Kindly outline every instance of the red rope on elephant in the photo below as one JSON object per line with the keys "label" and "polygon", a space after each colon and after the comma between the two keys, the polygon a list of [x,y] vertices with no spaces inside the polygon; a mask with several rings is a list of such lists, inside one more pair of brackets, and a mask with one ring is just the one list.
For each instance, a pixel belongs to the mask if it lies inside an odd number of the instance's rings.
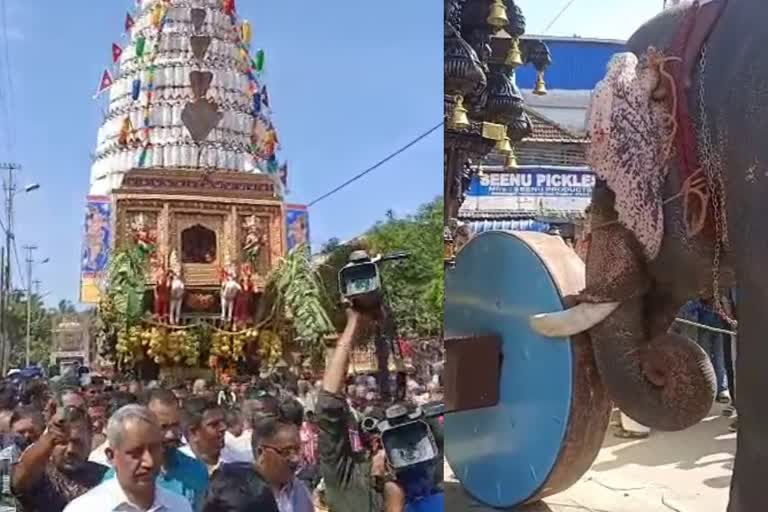
{"label": "red rope on elephant", "polygon": [[675,134],[675,141],[678,149],[677,154],[683,179],[689,179],[699,167],[697,152],[697,140],[687,101],[686,88],[687,78],[684,74],[686,65],[682,58],[694,27],[699,9],[699,4],[698,0],[686,11],[682,24],[669,48],[669,54],[679,57],[675,59],[670,59],[668,71],[672,78],[671,93],[667,98],[667,103],[670,110],[677,119],[678,129]]}

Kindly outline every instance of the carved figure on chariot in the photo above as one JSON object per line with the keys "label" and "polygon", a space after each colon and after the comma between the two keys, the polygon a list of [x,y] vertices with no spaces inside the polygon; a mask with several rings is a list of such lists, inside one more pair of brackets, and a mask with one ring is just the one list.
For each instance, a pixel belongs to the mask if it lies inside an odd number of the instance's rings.
{"label": "carved figure on chariot", "polygon": [[[256,265],[262,249],[267,239],[265,230],[263,225],[263,221],[255,215],[248,216],[242,226],[245,233],[242,249],[246,261],[253,265]],[[250,266],[247,270],[251,271]]]}

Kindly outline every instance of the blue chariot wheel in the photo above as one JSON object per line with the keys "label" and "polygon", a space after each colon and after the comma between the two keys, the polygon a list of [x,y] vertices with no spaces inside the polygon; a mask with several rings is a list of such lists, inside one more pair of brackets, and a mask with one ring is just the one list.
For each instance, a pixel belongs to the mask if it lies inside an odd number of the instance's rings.
{"label": "blue chariot wheel", "polygon": [[[552,340],[534,332],[529,325],[529,317],[538,313],[564,310],[564,297],[580,292],[584,285],[584,265],[580,258],[558,237],[537,233],[488,232],[476,236],[459,251],[454,268],[445,271],[445,337],[468,337],[481,334],[494,334],[500,339],[501,357],[498,402],[495,406],[449,413],[445,418],[446,457],[456,477],[468,493],[480,502],[493,507],[510,507],[538,500],[571,487],[589,468],[600,450],[608,423],[611,405],[595,368],[591,346],[587,335]],[[474,368],[458,376],[459,380],[470,379],[483,372],[484,368]]]}

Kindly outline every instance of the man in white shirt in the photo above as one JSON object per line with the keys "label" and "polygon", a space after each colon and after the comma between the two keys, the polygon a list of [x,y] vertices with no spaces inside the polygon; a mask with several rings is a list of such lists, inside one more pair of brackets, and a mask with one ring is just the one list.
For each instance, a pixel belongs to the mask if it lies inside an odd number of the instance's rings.
{"label": "man in white shirt", "polygon": [[228,432],[225,436],[225,446],[221,453],[221,463],[235,463],[239,462],[254,463],[252,444],[253,425],[262,417],[277,415],[279,406],[277,399],[263,390],[252,388],[246,391],[245,396],[242,402],[243,430],[238,436]]}
{"label": "man in white shirt", "polygon": [[119,410],[110,418],[107,428],[108,447],[106,453],[116,472],[116,478],[106,481],[68,504],[63,512],[192,512],[189,502],[183,497],[156,486],[156,478],[161,468],[163,457],[162,433],[156,418],[147,408],[137,405],[127,405]]}

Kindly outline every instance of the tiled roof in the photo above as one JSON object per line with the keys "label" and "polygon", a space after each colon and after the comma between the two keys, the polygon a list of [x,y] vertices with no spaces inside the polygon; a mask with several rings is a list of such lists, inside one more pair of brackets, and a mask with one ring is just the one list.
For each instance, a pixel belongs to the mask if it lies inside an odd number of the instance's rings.
{"label": "tiled roof", "polygon": [[579,136],[571,133],[554,122],[548,119],[529,107],[526,111],[531,121],[533,130],[531,136],[523,139],[523,142],[537,142],[580,143],[585,144],[589,142],[588,138]]}

